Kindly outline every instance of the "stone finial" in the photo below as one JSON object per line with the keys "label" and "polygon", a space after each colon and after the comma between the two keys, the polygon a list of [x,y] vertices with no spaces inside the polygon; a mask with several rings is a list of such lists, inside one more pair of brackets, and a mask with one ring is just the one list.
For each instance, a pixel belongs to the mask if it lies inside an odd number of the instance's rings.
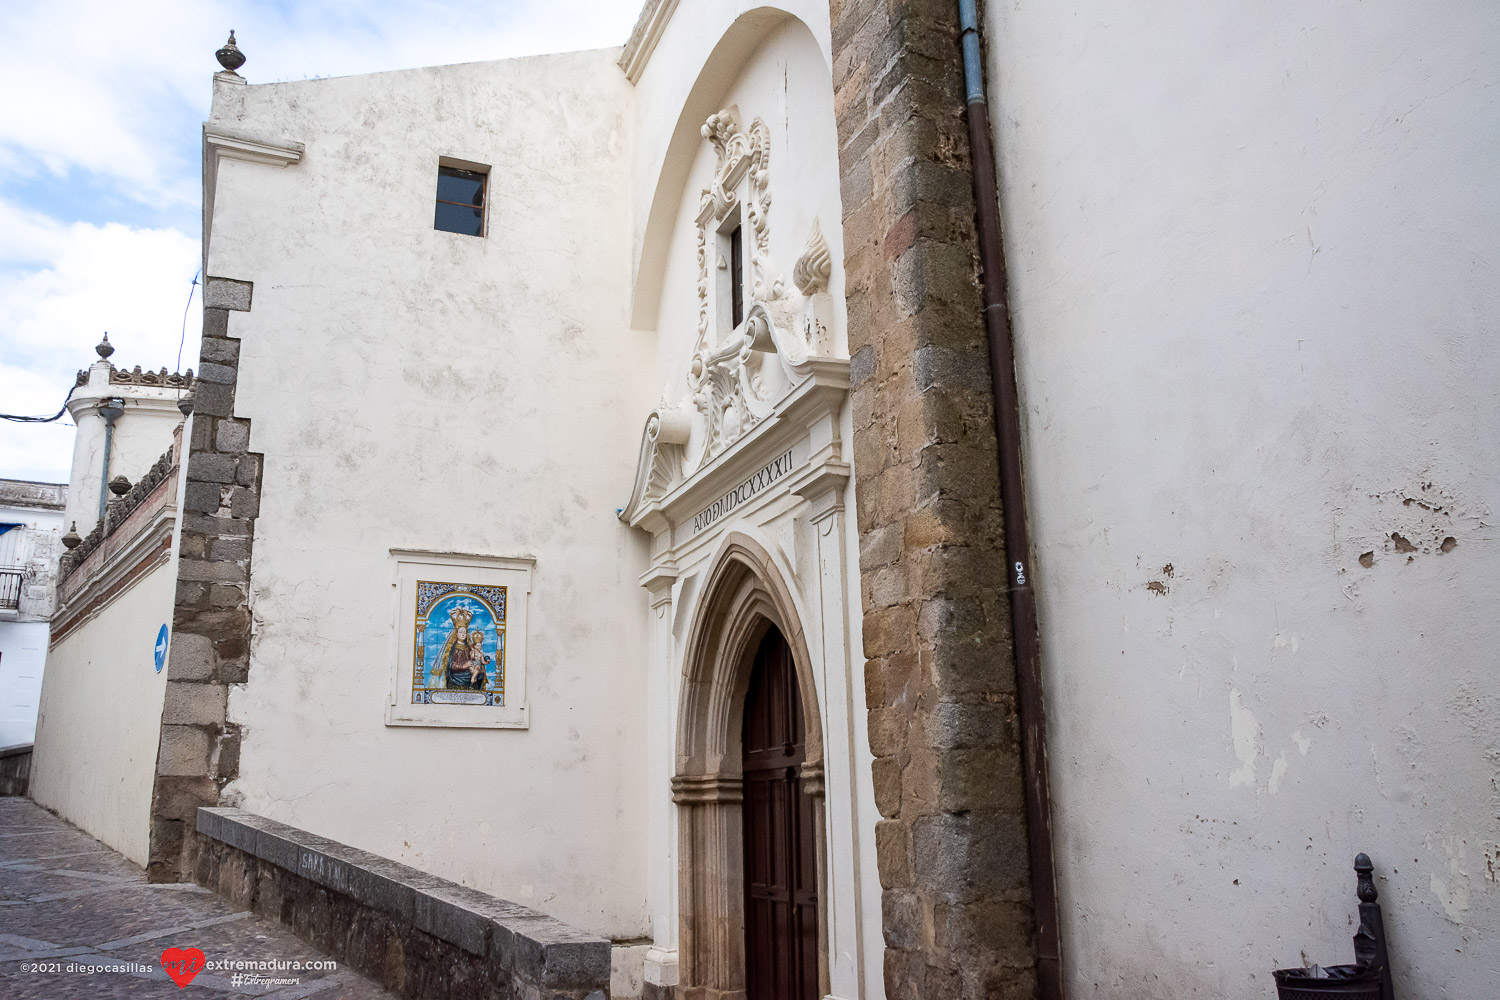
{"label": "stone finial", "polygon": [[190,392],[178,398],[177,407],[184,417],[191,415],[194,409],[195,401],[193,394]]}
{"label": "stone finial", "polygon": [[234,30],[231,30],[226,44],[216,52],[216,58],[224,69],[233,73],[245,63],[246,58],[236,45]]}
{"label": "stone finial", "polygon": [[1357,874],[1357,896],[1363,903],[1375,903],[1378,898],[1378,892],[1373,881],[1373,865],[1370,858],[1365,853],[1358,853],[1354,862],[1354,869]]}
{"label": "stone finial", "polygon": [[810,296],[819,291],[827,288],[832,272],[832,264],[830,250],[816,218],[801,257],[795,263],[793,271],[793,280],[802,294]]}
{"label": "stone finial", "polygon": [[106,331],[100,344],[96,345],[95,350],[100,358],[106,360],[115,352],[115,348],[109,343]]}
{"label": "stone finial", "polygon": [[76,531],[76,521],[74,521],[70,527],[69,531],[63,535],[61,540],[63,545],[70,551],[77,548],[81,544],[83,539]]}
{"label": "stone finial", "polygon": [[108,487],[110,491],[117,496],[123,496],[128,493],[132,485],[128,479],[122,474],[116,476],[109,482]]}

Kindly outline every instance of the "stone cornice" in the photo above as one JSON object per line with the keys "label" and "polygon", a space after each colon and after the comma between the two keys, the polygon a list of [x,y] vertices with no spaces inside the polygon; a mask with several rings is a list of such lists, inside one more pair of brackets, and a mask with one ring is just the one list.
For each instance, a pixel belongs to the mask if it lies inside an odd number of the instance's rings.
{"label": "stone cornice", "polygon": [[[849,362],[841,359],[818,359],[810,368],[809,377],[779,402],[771,417],[764,420],[707,464],[683,480],[674,484],[660,498],[644,501],[639,492],[621,515],[627,524],[656,532],[682,520],[688,512],[734,484],[748,472],[753,472],[756,459],[805,438],[814,424],[837,413],[847,397],[849,384]],[[815,461],[839,461],[834,453],[820,454],[816,448],[809,458]],[[847,467],[840,462],[838,471],[847,476]]]}
{"label": "stone cornice", "polygon": [[67,484],[0,479],[0,505],[58,511],[63,510],[66,504]]}
{"label": "stone cornice", "polygon": [[305,149],[304,143],[261,139],[239,134],[210,123],[205,123],[203,129],[203,139],[206,154],[210,153],[219,158],[229,158],[280,166],[287,166],[300,162]]}
{"label": "stone cornice", "polygon": [[[95,616],[153,568],[169,561],[177,512],[175,506],[163,505],[133,512],[142,516],[144,524],[117,546],[104,545],[94,552],[60,588],[59,598],[63,605],[52,619],[51,643],[54,647]],[[167,491],[159,489],[164,497]]]}
{"label": "stone cornice", "polygon": [[632,84],[638,83],[655,48],[678,5],[678,0],[647,0],[618,63]]}
{"label": "stone cornice", "polygon": [[669,595],[670,588],[680,576],[680,571],[675,561],[668,559],[663,561],[657,561],[643,574],[639,578],[640,585],[652,593],[661,592]]}

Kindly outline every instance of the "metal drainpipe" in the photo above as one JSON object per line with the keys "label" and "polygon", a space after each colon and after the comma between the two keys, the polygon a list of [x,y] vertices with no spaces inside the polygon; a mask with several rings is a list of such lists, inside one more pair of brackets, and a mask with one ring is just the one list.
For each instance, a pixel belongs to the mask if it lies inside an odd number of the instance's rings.
{"label": "metal drainpipe", "polygon": [[1013,636],[1016,660],[1018,711],[1022,732],[1022,761],[1036,937],[1038,987],[1041,1000],[1060,1000],[1063,996],[1060,953],[1060,923],[1055,874],[1046,751],[1046,721],[1038,643],[1037,611],[1026,521],[1017,383],[1008,310],[996,172],[984,84],[976,0],[959,0],[973,184],[977,205],[978,239],[983,275],[983,310],[988,339]]}
{"label": "metal drainpipe", "polygon": [[102,466],[98,514],[99,524],[103,524],[107,508],[109,473],[113,430],[115,422],[123,413],[123,399],[111,398],[103,400],[98,411],[106,424],[106,433]]}

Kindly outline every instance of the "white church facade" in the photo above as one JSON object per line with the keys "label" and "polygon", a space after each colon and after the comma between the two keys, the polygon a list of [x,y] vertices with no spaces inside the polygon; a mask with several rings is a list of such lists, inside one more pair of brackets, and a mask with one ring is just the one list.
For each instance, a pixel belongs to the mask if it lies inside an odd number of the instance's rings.
{"label": "white church facade", "polygon": [[[1213,27],[1183,13],[1121,24],[989,5],[982,17],[1030,515],[1000,505],[981,305],[963,101],[957,16],[865,3],[652,0],[627,47],[270,85],[219,72],[203,133],[205,332],[196,372],[128,390],[159,418],[126,462],[138,488],[64,564],[33,775],[33,796],[167,880],[191,875],[221,830],[198,809],[237,810],[517,904],[608,942],[611,996],[690,1000],[862,1000],[1043,995],[1200,996],[1271,994],[1270,969],[1347,951],[1354,852],[1376,858],[1402,995],[1482,995],[1500,916],[1497,763],[1495,506],[1499,300],[1483,263],[1500,257],[1500,218],[1465,193],[1500,162],[1492,104],[1456,84],[1436,120],[1363,144],[1297,102],[1368,123],[1426,85],[1493,71],[1473,44],[1496,20],[1473,2],[1415,35],[1456,69],[1348,70],[1383,96],[1352,97],[1314,74],[1275,99],[1261,71],[1185,43]],[[1012,570],[998,539],[1009,517],[1030,521],[1048,730],[1036,729],[1013,663]],[[1239,5],[1218,29],[1280,68],[1291,17]],[[84,409],[69,509],[102,494],[103,388]],[[1322,12],[1308,59],[1345,59],[1350,16]],[[1179,118],[1150,111],[1209,80],[1233,124],[1195,98]],[[1394,9],[1364,27],[1381,51],[1415,28]],[[1050,772],[1049,819],[1028,815],[1023,784]],[[1396,360],[1447,402],[1416,399],[1387,378]],[[87,385],[113,386],[106,356]]]}

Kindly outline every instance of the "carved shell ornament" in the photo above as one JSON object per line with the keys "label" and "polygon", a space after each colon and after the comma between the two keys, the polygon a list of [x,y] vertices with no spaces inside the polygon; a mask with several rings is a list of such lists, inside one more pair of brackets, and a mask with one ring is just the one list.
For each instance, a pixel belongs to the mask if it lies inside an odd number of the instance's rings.
{"label": "carved shell ornament", "polygon": [[813,228],[802,255],[794,265],[793,280],[803,295],[810,296],[827,288],[832,272],[832,263],[830,251],[817,220],[814,220]]}

